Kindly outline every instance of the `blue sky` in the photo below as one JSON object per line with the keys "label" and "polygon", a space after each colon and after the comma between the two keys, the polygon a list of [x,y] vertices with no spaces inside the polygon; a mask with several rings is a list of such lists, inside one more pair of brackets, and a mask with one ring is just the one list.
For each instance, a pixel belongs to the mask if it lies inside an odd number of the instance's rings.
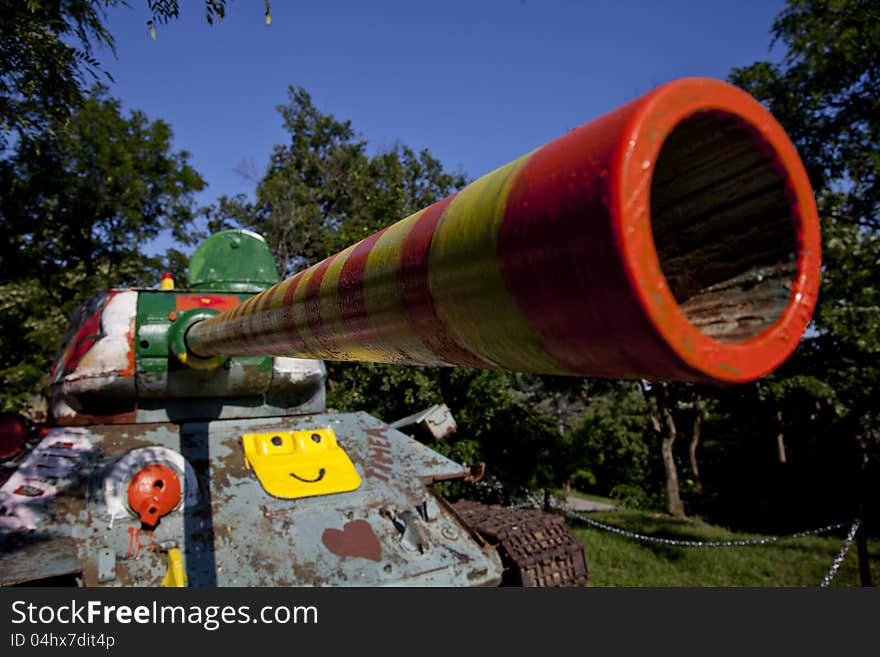
{"label": "blue sky", "polygon": [[172,124],[175,148],[190,151],[192,163],[210,184],[197,201],[208,204],[222,194],[253,193],[254,184],[237,173],[242,167],[263,173],[273,144],[286,141],[275,106],[286,101],[288,84],[305,87],[320,110],[351,121],[353,126],[376,150],[398,143],[429,150],[448,168],[475,178],[669,80],[690,76],[725,78],[732,68],[770,57],[771,22],[783,7],[783,0],[741,0],[591,1],[483,0],[434,2],[378,0],[329,1],[272,0],[272,25],[265,25],[262,0],[229,1],[225,20],[208,26],[201,0],[181,0],[181,18],[157,29],[157,39],[151,40],[146,25],[148,14],[144,0],[131,0],[131,8],[119,7],[108,13],[109,27],[117,42],[117,59],[105,50],[100,58],[115,80],[110,91],[129,109],[138,109]]}

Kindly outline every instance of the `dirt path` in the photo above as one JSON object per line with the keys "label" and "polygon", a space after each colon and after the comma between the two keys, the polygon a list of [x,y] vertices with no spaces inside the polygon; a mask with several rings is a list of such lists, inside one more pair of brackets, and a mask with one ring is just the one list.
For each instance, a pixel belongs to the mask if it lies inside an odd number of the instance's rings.
{"label": "dirt path", "polygon": [[585,512],[600,511],[606,511],[617,510],[616,506],[607,503],[570,496],[566,498],[566,506],[573,511]]}

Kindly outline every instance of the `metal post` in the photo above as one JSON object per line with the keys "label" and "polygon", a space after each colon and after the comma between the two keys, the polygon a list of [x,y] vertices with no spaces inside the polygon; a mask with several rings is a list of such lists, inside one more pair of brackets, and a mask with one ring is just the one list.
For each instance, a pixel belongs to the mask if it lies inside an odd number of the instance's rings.
{"label": "metal post", "polygon": [[856,534],[857,551],[861,586],[866,587],[872,587],[871,575],[869,565],[867,542],[867,533],[865,527],[865,517],[863,504],[859,504],[859,516],[860,524]]}

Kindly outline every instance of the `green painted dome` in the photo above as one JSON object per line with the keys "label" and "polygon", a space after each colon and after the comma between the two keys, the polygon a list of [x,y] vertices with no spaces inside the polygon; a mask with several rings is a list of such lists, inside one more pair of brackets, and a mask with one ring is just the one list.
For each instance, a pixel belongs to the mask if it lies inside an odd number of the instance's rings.
{"label": "green painted dome", "polygon": [[273,257],[264,238],[253,232],[241,229],[223,231],[212,235],[199,246],[190,259],[188,271],[188,284],[191,289],[207,289],[241,291],[259,291],[267,288],[280,281]]}

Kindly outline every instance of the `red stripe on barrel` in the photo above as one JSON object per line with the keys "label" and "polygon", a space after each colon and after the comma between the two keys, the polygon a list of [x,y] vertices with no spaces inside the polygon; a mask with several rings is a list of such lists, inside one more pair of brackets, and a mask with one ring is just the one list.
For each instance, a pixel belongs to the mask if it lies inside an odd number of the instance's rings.
{"label": "red stripe on barrel", "polygon": [[454,194],[428,207],[417,220],[406,237],[401,252],[401,296],[411,324],[423,342],[443,361],[464,366],[477,367],[489,367],[491,366],[456,341],[443,319],[438,315],[429,286],[429,252],[432,238],[446,208],[455,196]]}
{"label": "red stripe on barrel", "polygon": [[614,152],[621,138],[621,131],[635,104],[630,103],[594,122],[587,124],[544,146],[530,157],[511,188],[498,238],[498,249],[502,274],[528,322],[549,353],[575,372],[597,376],[636,376],[681,369],[678,361],[658,338],[634,296],[624,272],[612,225],[619,220],[614,203]]}
{"label": "red stripe on barrel", "polygon": [[352,332],[351,339],[357,341],[367,341],[375,338],[375,331],[370,325],[364,290],[364,275],[369,254],[374,246],[386,229],[377,232],[356,245],[343,264],[338,283],[338,302],[342,318],[348,329]]}
{"label": "red stripe on barrel", "polygon": [[312,268],[312,273],[308,281],[303,302],[306,323],[311,331],[313,337],[329,354],[338,355],[338,351],[333,334],[327,331],[321,320],[320,309],[321,284],[327,270],[333,261],[340,254],[336,254],[324,260]]}
{"label": "red stripe on barrel", "polygon": [[306,346],[301,336],[294,320],[294,305],[293,301],[297,288],[303,277],[303,271],[292,277],[285,293],[283,300],[282,326],[294,353],[306,353]]}

